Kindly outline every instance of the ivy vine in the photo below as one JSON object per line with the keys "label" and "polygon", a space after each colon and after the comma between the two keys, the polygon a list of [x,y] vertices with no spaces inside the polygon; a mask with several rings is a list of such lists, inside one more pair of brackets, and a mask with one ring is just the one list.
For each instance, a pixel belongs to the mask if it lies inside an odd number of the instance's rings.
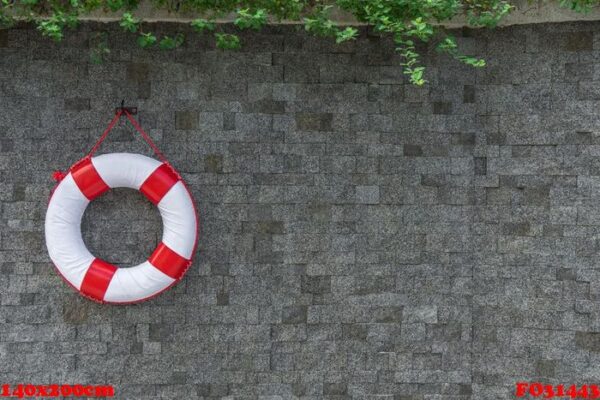
{"label": "ivy vine", "polygon": [[[198,34],[212,34],[217,48],[235,50],[244,44],[238,35],[224,32],[216,20],[234,14],[234,26],[240,30],[259,30],[269,22],[294,21],[302,24],[307,32],[315,35],[332,38],[338,43],[354,40],[359,32],[352,26],[341,26],[332,20],[331,11],[334,6],[353,15],[358,22],[371,26],[375,32],[390,35],[403,59],[402,68],[412,84],[419,85],[426,83],[425,70],[416,47],[418,42],[431,43],[437,50],[473,67],[485,67],[485,61],[473,55],[461,53],[456,41],[440,24],[458,16],[464,16],[469,26],[492,28],[515,7],[510,0],[274,0],[143,0],[151,3],[158,10],[203,16],[192,21],[191,25]],[[175,49],[184,43],[185,37],[182,32],[174,36],[159,35],[149,30],[149,25],[135,15],[142,0],[0,0],[0,28],[9,28],[19,21],[33,22],[41,34],[59,42],[67,30],[76,27],[82,17],[96,11],[119,14],[121,28],[137,37],[137,44],[143,48]],[[92,62],[101,62],[110,52],[105,35],[100,34],[92,40],[94,44],[91,53]],[[599,4],[600,0],[558,0],[559,5],[577,12],[587,12]]]}

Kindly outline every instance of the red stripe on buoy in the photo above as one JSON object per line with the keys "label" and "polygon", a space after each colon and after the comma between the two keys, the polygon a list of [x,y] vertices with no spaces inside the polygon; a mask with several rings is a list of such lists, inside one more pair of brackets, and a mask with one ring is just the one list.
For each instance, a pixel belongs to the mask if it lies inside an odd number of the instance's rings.
{"label": "red stripe on buoy", "polygon": [[179,176],[175,173],[171,167],[165,163],[163,163],[148,177],[140,187],[140,191],[156,206],[172,187],[179,180]]}
{"label": "red stripe on buoy", "polygon": [[105,294],[112,279],[118,268],[115,266],[100,259],[96,259],[91,264],[87,271],[80,288],[81,292],[99,301],[103,301]]}
{"label": "red stripe on buoy", "polygon": [[161,242],[155,250],[148,260],[151,264],[165,274],[174,279],[179,279],[185,272],[190,262],[191,261],[186,259],[168,247],[168,246]]}
{"label": "red stripe on buoy", "polygon": [[73,178],[78,187],[85,197],[89,199],[90,201],[104,193],[110,189],[108,185],[103,180],[96,170],[89,158],[85,158],[80,162],[74,165],[70,171]]}

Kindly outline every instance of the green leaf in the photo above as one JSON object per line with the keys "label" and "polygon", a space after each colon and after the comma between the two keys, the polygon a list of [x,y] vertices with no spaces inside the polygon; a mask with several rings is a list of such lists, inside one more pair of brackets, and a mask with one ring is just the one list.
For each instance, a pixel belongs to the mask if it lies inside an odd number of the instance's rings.
{"label": "green leaf", "polygon": [[128,12],[127,12],[123,14],[123,15],[120,22],[120,26],[126,30],[133,33],[137,31],[140,22],[138,19],[134,18],[132,14]]}
{"label": "green leaf", "polygon": [[113,12],[115,12],[119,10],[124,7],[124,1],[122,0],[105,0],[106,5],[109,10]]}
{"label": "green leaf", "polygon": [[452,36],[447,36],[438,44],[436,49],[441,52],[446,52],[454,58],[468,65],[478,68],[484,67],[486,65],[485,60],[469,56],[459,54],[457,48],[458,48],[457,44],[455,40]]}
{"label": "green leaf", "polygon": [[42,32],[42,35],[47,36],[56,41],[61,41],[63,37],[62,27],[64,27],[60,23],[53,19],[45,21],[39,21],[37,28],[39,30]]}
{"label": "green leaf", "polygon": [[472,66],[478,68],[484,67],[486,64],[485,60],[476,58],[475,57],[465,56],[459,56],[458,59],[464,63]]}
{"label": "green leaf", "polygon": [[594,6],[598,5],[598,0],[560,0],[559,4],[561,7],[570,9],[573,11],[586,14],[590,12]]}
{"label": "green leaf", "polygon": [[90,61],[95,64],[101,64],[110,52],[108,46],[107,33],[98,33],[92,37],[91,42]]}
{"label": "green leaf", "polygon": [[161,50],[171,50],[181,46],[184,43],[185,37],[183,34],[179,33],[175,37],[165,36],[160,40],[159,46]]}
{"label": "green leaf", "polygon": [[336,43],[341,43],[350,40],[354,40],[358,34],[358,30],[352,27],[348,27],[343,30],[337,32],[336,35]]}
{"label": "green leaf", "polygon": [[216,27],[216,25],[213,21],[209,21],[205,19],[201,18],[192,21],[191,26],[197,31],[201,33],[207,30],[210,31],[214,31]]}
{"label": "green leaf", "polygon": [[437,45],[437,50],[440,51],[450,52],[457,48],[457,46],[456,42],[454,38],[450,36],[443,38],[443,40]]}
{"label": "green leaf", "polygon": [[481,0],[476,2],[467,10],[467,20],[470,25],[475,26],[481,26],[491,28],[496,27],[500,20],[506,16],[515,7],[503,0],[490,0],[490,4],[484,4]]}
{"label": "green leaf", "polygon": [[71,14],[66,16],[64,22],[66,26],[70,28],[74,28],[79,24],[79,20],[76,15]]}
{"label": "green leaf", "polygon": [[250,28],[256,30],[258,30],[267,23],[267,15],[265,9],[259,9],[253,12],[248,8],[237,10],[237,17],[234,21],[234,23],[238,28],[242,29],[246,29]]}
{"label": "green leaf", "polygon": [[137,41],[138,45],[142,48],[147,48],[152,46],[157,43],[157,39],[155,35],[151,33],[143,33],[139,35]]}
{"label": "green leaf", "polygon": [[216,44],[217,48],[222,49],[227,49],[232,50],[241,48],[240,40],[238,36],[231,34],[215,33],[216,40]]}
{"label": "green leaf", "polygon": [[319,8],[313,16],[306,17],[303,19],[305,26],[306,31],[320,36],[329,37],[337,37],[339,30],[334,23],[328,16],[328,11],[332,6],[325,6],[320,8]]}

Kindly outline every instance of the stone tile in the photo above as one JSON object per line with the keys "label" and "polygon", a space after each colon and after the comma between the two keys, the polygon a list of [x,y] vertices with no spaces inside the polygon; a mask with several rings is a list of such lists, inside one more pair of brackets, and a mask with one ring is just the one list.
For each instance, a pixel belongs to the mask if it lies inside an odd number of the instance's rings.
{"label": "stone tile", "polygon": [[143,63],[133,62],[127,64],[126,70],[126,74],[127,80],[137,82],[144,82],[149,80],[149,76],[150,68],[149,64]]}
{"label": "stone tile", "polygon": [[0,30],[0,48],[4,48],[8,47],[8,31],[6,30]]}
{"label": "stone tile", "polygon": [[375,204],[379,203],[380,193],[379,186],[356,186],[356,199],[358,203],[367,204]]}
{"label": "stone tile", "polygon": [[64,100],[64,106],[65,110],[72,111],[83,111],[90,110],[90,99],[88,98],[69,98]]}
{"label": "stone tile", "polygon": [[199,128],[199,113],[192,111],[177,111],[175,117],[176,122],[175,125],[176,129],[181,130],[191,130]]}
{"label": "stone tile", "polygon": [[573,52],[582,51],[593,51],[593,32],[579,32],[570,32],[566,34],[564,46],[565,50]]}
{"label": "stone tile", "polygon": [[417,145],[415,145],[407,144],[403,146],[403,152],[404,156],[411,157],[419,157],[423,155],[423,151],[421,146]]}
{"label": "stone tile", "polygon": [[328,113],[297,113],[296,116],[296,126],[298,130],[307,131],[332,131],[332,114]]}

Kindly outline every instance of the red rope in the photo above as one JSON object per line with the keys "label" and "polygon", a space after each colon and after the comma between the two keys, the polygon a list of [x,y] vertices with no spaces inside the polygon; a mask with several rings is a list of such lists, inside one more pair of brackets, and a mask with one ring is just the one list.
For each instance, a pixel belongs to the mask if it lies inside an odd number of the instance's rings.
{"label": "red rope", "polygon": [[123,112],[120,109],[115,115],[115,116],[108,126],[107,128],[92,148],[88,154],[88,157],[91,157],[97,150],[101,144],[106,138],[115,125],[119,120]]}
{"label": "red rope", "polygon": [[145,132],[139,124],[131,115],[126,109],[121,109],[116,112],[115,116],[108,126],[107,128],[89,152],[87,157],[91,157],[97,150],[104,140],[105,140],[109,133],[124,114],[134,127],[136,130],[143,138],[146,142],[153,150],[160,160],[167,163],[167,159],[166,158],[151,139],[149,135]]}
{"label": "red rope", "polygon": [[124,110],[125,115],[138,132],[141,134],[144,139],[153,150],[160,160],[167,163],[167,159],[158,148],[151,139],[149,135],[145,132],[139,124],[131,115],[127,110]]}

